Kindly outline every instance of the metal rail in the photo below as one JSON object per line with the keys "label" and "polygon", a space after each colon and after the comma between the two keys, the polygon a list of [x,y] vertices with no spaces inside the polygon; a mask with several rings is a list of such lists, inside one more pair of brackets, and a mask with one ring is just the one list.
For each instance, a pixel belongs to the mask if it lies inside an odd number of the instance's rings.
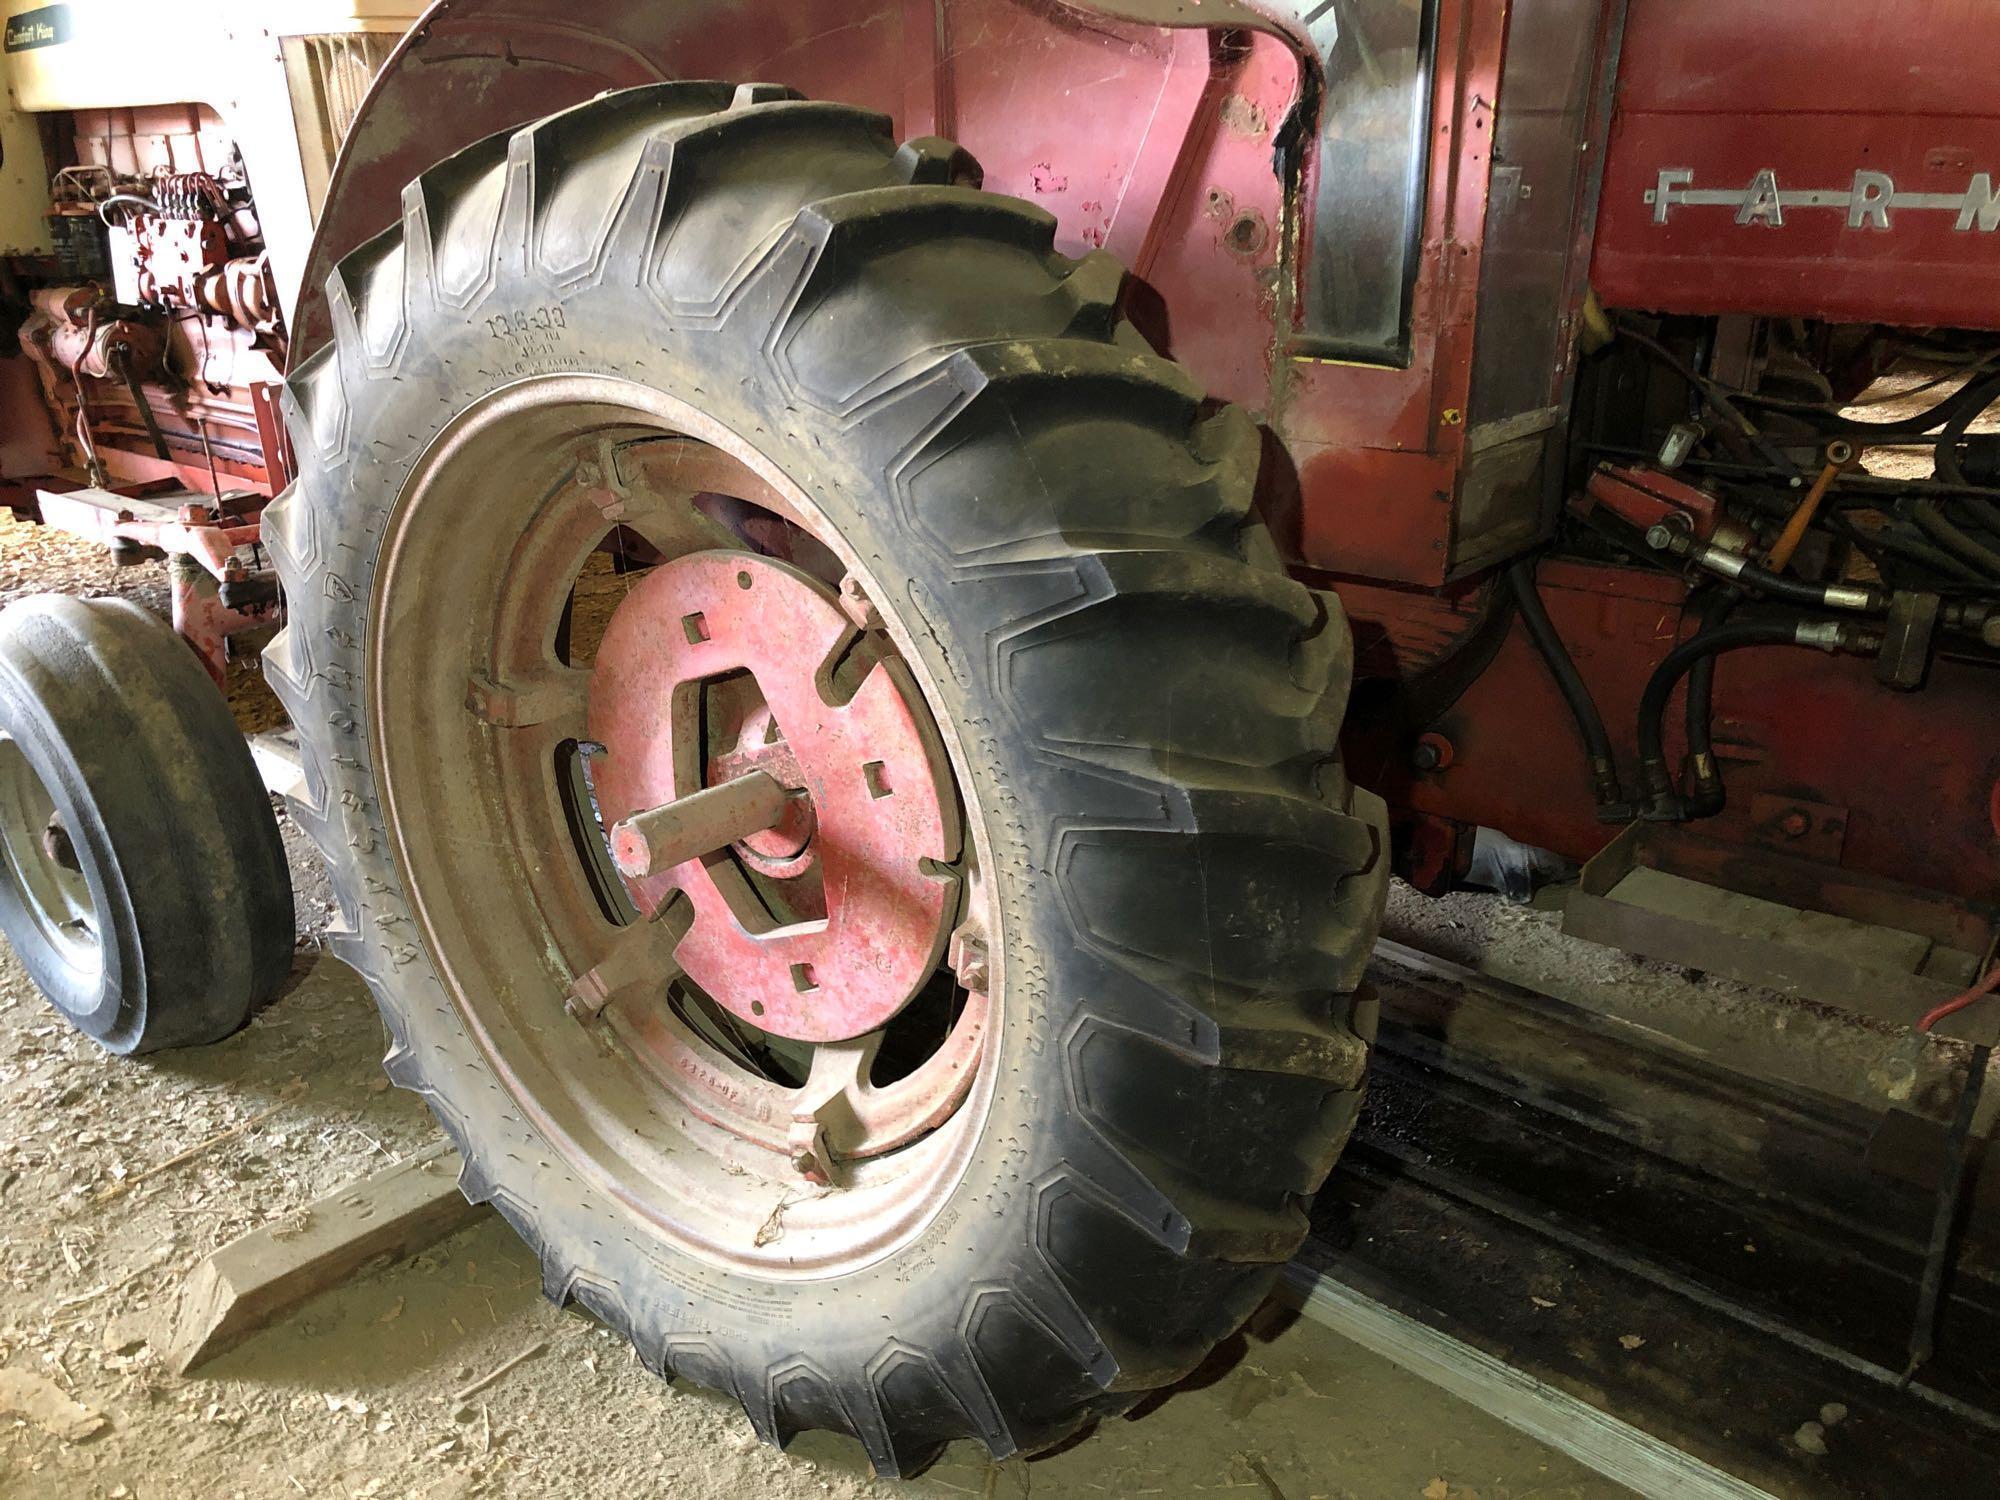
{"label": "metal rail", "polygon": [[1279,1295],[1305,1316],[1649,1500],[1776,1500],[1768,1493],[1503,1361],[1361,1294],[1301,1260],[1287,1266]]}
{"label": "metal rail", "polygon": [[[1385,940],[1371,970],[1383,1015],[1367,1107],[1355,1138],[1311,1208],[1314,1237],[1287,1273],[1286,1294],[1302,1311],[1641,1494],[1848,1498],[1987,1487],[2000,1457],[2000,1418],[1984,1356],[2000,1339],[2000,1277],[1984,1253],[1969,1255],[1937,1302],[1951,1314],[1921,1380],[1899,1374],[1923,1275],[1935,1189],[1903,1161],[1876,1160],[1881,1116],[1835,1099],[1729,1070],[1697,1049],[1628,1022]],[[1991,1244],[1992,1216],[1974,1226]]]}

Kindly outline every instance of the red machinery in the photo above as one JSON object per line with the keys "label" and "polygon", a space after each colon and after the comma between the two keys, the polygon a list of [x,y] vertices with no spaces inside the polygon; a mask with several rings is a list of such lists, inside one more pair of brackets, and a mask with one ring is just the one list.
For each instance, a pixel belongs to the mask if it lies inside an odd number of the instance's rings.
{"label": "red machinery", "polygon": [[[344,154],[298,320],[307,349],[327,334],[326,271],[389,215],[403,184],[440,151],[605,88],[664,76],[777,76],[806,92],[885,109],[903,134],[951,134],[981,159],[987,184],[1053,212],[1062,249],[1109,248],[1135,271],[1130,311],[1157,345],[1262,419],[1269,437],[1261,492],[1301,575],[1336,588],[1358,635],[1363,695],[1348,737],[1354,773],[1398,808],[1399,867],[1433,891],[1463,875],[1476,824],[1589,860],[1644,803],[1637,718],[1644,686],[1670,647],[1696,629],[1690,586],[1715,574],[1655,555],[1638,539],[1656,523],[1717,525],[1744,559],[1766,546],[1844,437],[1881,476],[1843,471],[1793,568],[1813,582],[1888,581],[1898,600],[1829,661],[1774,648],[1732,652],[1714,673],[1713,760],[1727,798],[1712,816],[1633,822],[1623,864],[1655,862],[1811,907],[1898,923],[1975,955],[1989,943],[2000,852],[2000,752],[1991,744],[1994,566],[1990,440],[1953,438],[1976,482],[1959,490],[1881,460],[1938,445],[1921,423],[1873,434],[1837,408],[1897,357],[1976,375],[1949,415],[1985,393],[1999,321],[2000,112],[1966,37],[1985,17],[1979,0],[1829,13],[1805,0],[1748,8],[1718,0],[1366,0],[1317,6],[977,0],[870,13],[806,4],[746,34],[646,8],[589,5],[559,22],[524,0],[489,0],[438,9],[393,62]],[[1538,551],[1545,608],[1607,725],[1622,799],[1607,789],[1502,581],[1505,562]],[[1939,502],[1968,556],[1923,531]],[[1664,727],[1669,766],[1686,753],[1679,710]],[[1759,429],[1748,438],[1705,395]]]}
{"label": "red machinery", "polygon": [[[1266,1291],[1355,1116],[1378,1011],[1363,981],[1392,863],[1430,893],[1467,879],[1487,829],[1586,864],[1567,916],[1574,931],[1979,1042],[1942,1181],[1951,1208],[1997,1009],[1969,1002],[1993,962],[2000,867],[2000,441],[1981,422],[2000,395],[2000,113],[1972,48],[1983,0],[1886,8],[1697,0],[969,0],[653,7],[602,0],[444,0],[389,56],[334,171],[292,331],[286,410],[299,476],[262,525],[289,614],[264,663],[299,735],[294,813],[329,861],[342,915],[328,942],[369,981],[392,1034],[391,1077],[427,1094],[464,1153],[466,1193],[495,1202],[540,1251],[546,1286],[628,1332],[646,1361],[734,1391],[764,1437],[834,1427],[904,1471],[956,1436],[1031,1450],[1189,1371]],[[232,273],[222,185],[151,202],[134,259],[161,306],[257,324],[260,293]],[[16,797],[49,854],[70,942],[82,907],[64,808]],[[652,570],[590,626],[593,549]],[[129,386],[141,337],[99,350],[87,305],[68,342]]]}
{"label": "red machinery", "polygon": [[9,264],[10,285],[48,280],[30,291],[18,339],[46,415],[33,413],[18,377],[11,387],[16,448],[45,447],[46,472],[15,461],[0,480],[0,499],[46,522],[105,543],[127,560],[166,553],[173,560],[174,624],[221,683],[229,637],[275,624],[276,591],[257,552],[259,511],[289,477],[286,441],[273,399],[287,350],[285,320],[241,156],[214,112],[189,107],[75,112],[51,138],[68,162],[54,174],[48,223],[58,251],[53,265],[17,255]]}
{"label": "red machinery", "polygon": [[[298,317],[307,351],[327,333],[326,270],[392,212],[403,183],[442,152],[597,90],[661,77],[779,75],[806,93],[885,108],[905,134],[953,134],[980,158],[989,185],[1054,212],[1064,249],[1109,248],[1144,286],[1134,316],[1215,395],[1259,412],[1273,438],[1262,491],[1303,575],[1335,584],[1360,637],[1362,677],[1410,689],[1354,732],[1359,773],[1403,810],[1404,870],[1434,890],[1462,874],[1471,827],[1484,823],[1582,860],[1606,843],[1583,743],[1548,731],[1567,714],[1524,629],[1491,622],[1500,562],[1577,531],[1562,504],[1598,461],[1652,471],[1670,389],[1611,414],[1602,398],[1631,375],[1615,351],[1576,401],[1577,346],[1596,306],[1644,315],[1734,390],[1816,374],[1845,390],[1895,348],[2000,324],[1996,111],[1962,36],[1981,19],[1977,0],[1828,21],[1823,7],[1561,0],[1182,7],[1142,1],[1043,7],[979,0],[847,26],[842,6],[805,7],[758,41],[636,7],[552,22],[538,5],[498,1],[445,8],[412,34],[343,157]],[[1795,655],[1755,651],[1726,662],[1716,711],[1729,804],[1699,831],[1735,851],[1804,853],[1775,827],[1792,808],[1834,809],[1841,834],[1810,849],[1816,863],[1984,903],[2000,873],[2000,765],[1981,734],[1984,646],[1975,631],[1943,636],[1944,659],[1915,696],[1885,692],[1861,659],[1822,663],[1801,682]],[[288,472],[263,385],[237,379],[233,407],[130,398],[159,357],[157,333],[98,315],[69,293],[23,333],[59,422],[95,439],[119,473],[269,494]],[[158,212],[111,206],[122,294],[203,321],[204,372],[285,339],[244,193],[198,172],[162,181]],[[1591,687],[1630,778],[1644,679],[1689,624],[1682,583],[1584,550],[1543,570],[1549,612]],[[1663,515],[1714,506],[1728,472],[1695,463],[1685,495],[1606,509],[1644,530]],[[107,537],[139,520],[110,502],[62,508]],[[94,217],[105,194],[78,170],[57,210]],[[1787,433],[1794,469],[1813,477],[1818,421]],[[1412,763],[1424,734],[1450,744],[1445,765]],[[1875,484],[1886,505],[1909,509],[1919,489]],[[399,131],[402,109],[422,109],[425,131]],[[1011,60],[1037,58],[1032,88]]]}

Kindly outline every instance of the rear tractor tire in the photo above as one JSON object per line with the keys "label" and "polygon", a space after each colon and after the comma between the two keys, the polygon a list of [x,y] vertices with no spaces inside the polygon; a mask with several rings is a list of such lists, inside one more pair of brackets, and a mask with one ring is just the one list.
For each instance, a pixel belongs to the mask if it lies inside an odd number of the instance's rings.
{"label": "rear tractor tire", "polygon": [[[336,338],[293,374],[288,414],[303,473],[264,519],[291,611],[265,667],[301,734],[306,794],[296,813],[331,862],[343,916],[333,946],[368,979],[392,1034],[390,1076],[425,1096],[464,1154],[467,1195],[494,1203],[539,1254],[548,1295],[578,1302],[631,1337],[646,1365],[733,1393],[767,1442],[816,1428],[853,1434],[882,1473],[907,1473],[962,1436],[1003,1455],[1041,1448],[1190,1370],[1266,1296],[1356,1115],[1373,1019],[1360,987],[1386,890],[1382,804],[1348,784],[1334,753],[1352,655],[1338,603],[1289,579],[1251,506],[1261,444],[1244,412],[1215,409],[1120,318],[1117,264],[1057,255],[1047,214],[979,189],[977,165],[945,141],[894,142],[884,118],[769,87],[676,82],[613,94],[464,151],[407,188],[402,222],[347,258],[328,283]],[[603,547],[648,570],[609,573]]]}

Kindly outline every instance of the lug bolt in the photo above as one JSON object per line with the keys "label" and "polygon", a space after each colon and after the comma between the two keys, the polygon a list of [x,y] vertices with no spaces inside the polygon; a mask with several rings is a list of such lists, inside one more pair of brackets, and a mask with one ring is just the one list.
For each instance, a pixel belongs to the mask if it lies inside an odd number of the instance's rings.
{"label": "lug bolt", "polygon": [[842,578],[839,592],[840,604],[843,611],[857,626],[866,631],[881,630],[883,622],[878,609],[869,598],[859,580],[851,573]]}
{"label": "lug bolt", "polygon": [[947,961],[962,987],[970,992],[986,994],[990,981],[990,964],[988,946],[983,935],[968,924],[956,929],[949,939]]}
{"label": "lug bolt", "polygon": [[1411,762],[1414,768],[1422,772],[1440,771],[1449,767],[1455,758],[1455,748],[1450,740],[1444,735],[1433,732],[1422,735],[1411,751]]}

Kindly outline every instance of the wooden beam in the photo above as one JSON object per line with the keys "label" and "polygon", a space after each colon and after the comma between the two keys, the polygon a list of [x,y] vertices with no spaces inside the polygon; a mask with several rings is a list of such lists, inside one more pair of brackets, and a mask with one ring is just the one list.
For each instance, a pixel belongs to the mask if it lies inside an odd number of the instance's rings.
{"label": "wooden beam", "polygon": [[197,1265],[181,1292],[167,1354],[170,1365],[183,1374],[374,1262],[396,1261],[422,1250],[474,1220],[485,1209],[467,1202],[456,1186],[462,1159],[443,1142],[351,1183],[309,1206],[304,1213],[254,1231],[214,1252]]}

